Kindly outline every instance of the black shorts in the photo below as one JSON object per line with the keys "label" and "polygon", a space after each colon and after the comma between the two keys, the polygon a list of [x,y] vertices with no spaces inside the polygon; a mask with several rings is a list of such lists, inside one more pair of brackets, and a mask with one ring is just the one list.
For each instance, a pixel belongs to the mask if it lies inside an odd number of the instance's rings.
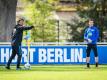
{"label": "black shorts", "polygon": [[97,57],[98,57],[97,47],[96,44],[88,44],[87,47],[86,51],[87,55],[87,57],[90,57],[90,53],[92,49],[94,52],[94,56]]}

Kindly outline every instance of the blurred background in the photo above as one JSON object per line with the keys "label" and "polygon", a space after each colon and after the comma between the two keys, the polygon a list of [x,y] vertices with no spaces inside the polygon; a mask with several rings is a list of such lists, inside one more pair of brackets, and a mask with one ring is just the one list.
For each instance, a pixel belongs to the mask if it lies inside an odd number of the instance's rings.
{"label": "blurred background", "polygon": [[[11,34],[12,30],[16,23],[18,19],[23,17],[26,21],[26,25],[34,25],[35,27],[31,32],[31,41],[34,42],[83,42],[83,37],[85,28],[88,26],[87,21],[89,18],[93,18],[95,21],[95,25],[99,28],[100,32],[100,35],[99,42],[106,42],[107,40],[107,0],[0,0],[0,42],[7,42],[11,41]],[[26,34],[26,33],[27,32],[23,33]]]}

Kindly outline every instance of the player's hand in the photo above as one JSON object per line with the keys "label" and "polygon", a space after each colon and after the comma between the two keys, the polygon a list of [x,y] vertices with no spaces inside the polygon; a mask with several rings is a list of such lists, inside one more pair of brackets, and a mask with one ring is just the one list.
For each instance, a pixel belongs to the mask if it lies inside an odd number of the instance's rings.
{"label": "player's hand", "polygon": [[87,43],[87,40],[84,40],[85,43]]}
{"label": "player's hand", "polygon": [[11,44],[13,47],[15,45],[12,41]]}
{"label": "player's hand", "polygon": [[86,39],[84,39],[84,42],[88,42],[88,40]]}
{"label": "player's hand", "polygon": [[30,26],[33,28],[34,28],[34,26]]}
{"label": "player's hand", "polygon": [[88,39],[88,43],[92,43],[92,40],[90,39]]}

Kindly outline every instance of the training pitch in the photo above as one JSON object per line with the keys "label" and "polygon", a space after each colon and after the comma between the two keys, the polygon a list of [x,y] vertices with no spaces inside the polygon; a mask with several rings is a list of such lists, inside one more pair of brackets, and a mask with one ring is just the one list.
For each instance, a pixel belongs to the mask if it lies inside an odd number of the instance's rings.
{"label": "training pitch", "polygon": [[[19,71],[15,70],[15,66],[13,66],[12,65],[11,70],[7,70],[3,67],[5,66],[0,66],[0,80],[107,80],[107,65],[99,65],[99,68],[95,68],[94,64],[93,66],[92,64],[90,69],[86,69],[85,66],[86,65],[36,65],[34,66],[30,66],[32,67],[31,70],[24,70],[24,69]],[[23,66],[22,67],[23,69]]]}

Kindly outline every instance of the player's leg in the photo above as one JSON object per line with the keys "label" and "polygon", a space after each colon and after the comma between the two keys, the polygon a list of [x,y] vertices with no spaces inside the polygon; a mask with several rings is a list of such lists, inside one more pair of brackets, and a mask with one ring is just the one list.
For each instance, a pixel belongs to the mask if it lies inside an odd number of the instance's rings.
{"label": "player's leg", "polygon": [[87,47],[86,51],[87,55],[86,54],[87,57],[86,58],[87,68],[90,68],[90,63],[89,65],[90,59],[90,55],[91,49],[91,45],[88,44]]}
{"label": "player's leg", "polygon": [[12,53],[10,57],[6,66],[7,69],[10,69],[10,65],[12,61],[12,58],[13,60],[16,55],[16,51],[13,45],[12,47]]}
{"label": "player's leg", "polygon": [[18,46],[17,49],[17,56],[18,54],[17,63],[17,67],[15,68],[20,69],[21,69],[20,66],[22,55],[22,53],[21,46]]}
{"label": "player's leg", "polygon": [[97,46],[95,45],[93,45],[93,48],[92,48],[94,52],[95,58],[96,67],[98,67],[98,57]]}

